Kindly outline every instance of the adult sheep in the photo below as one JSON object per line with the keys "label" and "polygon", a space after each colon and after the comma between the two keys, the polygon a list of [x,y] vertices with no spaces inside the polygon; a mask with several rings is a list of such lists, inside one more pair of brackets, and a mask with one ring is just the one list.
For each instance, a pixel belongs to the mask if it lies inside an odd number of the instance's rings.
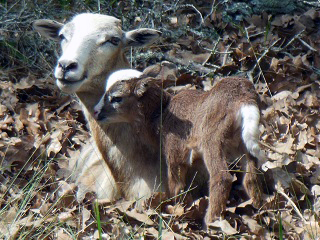
{"label": "adult sheep", "polygon": [[149,196],[159,183],[159,169],[157,164],[147,165],[137,164],[136,169],[124,172],[123,169],[127,162],[132,160],[133,156],[127,154],[125,149],[114,146],[118,133],[125,134],[124,130],[131,131],[124,124],[110,125],[103,124],[99,125],[93,117],[93,108],[105,91],[106,79],[110,74],[119,69],[128,68],[129,64],[124,52],[127,47],[135,47],[144,46],[153,42],[160,36],[160,32],[145,28],[124,32],[121,27],[121,21],[115,17],[99,14],[86,13],[77,15],[70,21],[64,24],[51,20],[36,20],[33,25],[35,30],[45,37],[61,43],[62,53],[56,65],[54,74],[57,85],[62,91],[70,94],[75,93],[78,98],[85,116],[88,122],[93,139],[83,148],[75,176],[80,189],[77,195],[79,199],[83,198],[85,192],[94,190],[99,198],[106,198],[114,200],[121,196],[127,199],[136,199]]}

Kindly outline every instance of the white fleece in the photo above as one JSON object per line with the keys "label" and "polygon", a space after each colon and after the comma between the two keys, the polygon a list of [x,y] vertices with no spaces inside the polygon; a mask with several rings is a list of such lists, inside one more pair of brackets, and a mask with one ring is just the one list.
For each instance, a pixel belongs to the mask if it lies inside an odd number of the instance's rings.
{"label": "white fleece", "polygon": [[245,105],[240,108],[241,123],[242,131],[242,138],[245,145],[247,149],[253,156],[257,158],[261,158],[261,151],[259,145],[259,130],[260,112],[258,107],[254,105]]}
{"label": "white fleece", "polygon": [[141,76],[142,74],[143,73],[139,71],[134,69],[122,69],[113,73],[108,77],[106,81],[107,81],[106,88],[106,93],[110,88],[111,86],[118,81],[125,80],[129,80],[133,78],[137,78]]}

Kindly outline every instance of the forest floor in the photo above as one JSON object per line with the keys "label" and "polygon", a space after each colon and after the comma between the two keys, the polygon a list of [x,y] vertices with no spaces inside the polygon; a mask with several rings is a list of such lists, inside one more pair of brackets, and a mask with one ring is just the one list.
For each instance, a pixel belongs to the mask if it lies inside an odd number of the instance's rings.
{"label": "forest floor", "polygon": [[[31,28],[31,22],[41,16],[63,21],[77,12],[63,7],[65,15],[55,18],[47,12],[40,12],[35,6],[33,12],[17,14],[8,8],[1,20],[3,24],[0,30],[0,49],[2,53],[0,75],[0,239],[158,239],[160,235],[164,239],[319,239],[320,235],[320,81],[320,10],[312,8],[289,14],[230,15],[224,14],[224,5],[211,5],[211,3],[176,5],[165,5],[167,9],[152,3],[141,6],[139,11],[130,11],[133,6],[120,1],[117,5],[106,9],[101,13],[125,17],[124,24],[127,28],[152,27],[162,31],[162,38],[150,47],[132,51],[132,66],[140,70],[165,61],[172,62],[166,70],[165,81],[183,88],[193,87],[208,90],[216,80],[229,76],[244,76],[252,80],[261,99],[261,143],[269,159],[261,167],[264,183],[265,203],[259,210],[253,207],[240,183],[241,175],[235,164],[230,171],[234,177],[233,187],[227,206],[225,218],[210,224],[208,231],[202,231],[201,225],[207,204],[207,196],[192,202],[175,203],[163,200],[158,192],[149,200],[144,213],[138,213],[133,207],[134,203],[123,200],[112,202],[94,199],[94,194],[88,194],[82,203],[75,198],[76,187],[68,177],[69,168],[90,136],[85,119],[75,97],[59,92],[52,74],[59,46],[41,38]],[[89,2],[87,6],[77,5],[77,11],[95,11]]]}

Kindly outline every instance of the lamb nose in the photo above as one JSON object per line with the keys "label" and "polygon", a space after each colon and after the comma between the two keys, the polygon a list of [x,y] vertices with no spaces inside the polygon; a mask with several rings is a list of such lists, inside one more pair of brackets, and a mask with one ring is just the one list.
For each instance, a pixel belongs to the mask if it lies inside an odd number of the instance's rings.
{"label": "lamb nose", "polygon": [[97,119],[100,112],[101,111],[95,110],[94,113],[94,117]]}
{"label": "lamb nose", "polygon": [[76,70],[78,66],[77,62],[74,61],[62,60],[60,61],[59,61],[58,65],[62,70],[63,72],[67,72],[72,70]]}

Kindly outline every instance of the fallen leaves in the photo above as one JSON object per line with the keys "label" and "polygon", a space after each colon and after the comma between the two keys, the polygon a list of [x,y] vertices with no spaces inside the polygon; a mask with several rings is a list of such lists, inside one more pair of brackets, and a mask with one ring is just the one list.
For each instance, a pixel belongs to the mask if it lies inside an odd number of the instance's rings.
{"label": "fallen leaves", "polygon": [[238,231],[230,225],[228,221],[224,219],[225,220],[218,220],[212,223],[208,224],[208,227],[213,227],[220,228],[223,233],[227,235],[234,235],[238,233]]}
{"label": "fallen leaves", "polygon": [[[320,84],[319,80],[320,58],[319,26],[320,12],[313,8],[304,13],[272,16],[265,13],[248,17],[238,25],[225,21],[218,7],[208,16],[204,9],[199,10],[206,17],[201,25],[195,9],[180,9],[178,14],[170,16],[168,24],[161,27],[172,31],[174,36],[162,38],[160,44],[154,45],[152,50],[159,53],[163,62],[148,66],[156,78],[163,80],[164,87],[173,93],[184,88],[211,88],[216,79],[231,75],[247,75],[255,84],[257,90],[260,94],[262,111],[261,138],[268,160],[262,167],[262,179],[265,190],[265,205],[260,209],[255,209],[239,183],[241,172],[234,173],[233,187],[224,217],[210,224],[207,232],[202,230],[202,223],[208,203],[206,196],[193,201],[175,202],[158,193],[147,200],[142,212],[136,211],[134,201],[120,200],[114,203],[104,198],[89,174],[83,174],[83,179],[70,180],[71,170],[79,160],[79,150],[88,147],[84,154],[91,154],[96,151],[89,141],[89,136],[80,107],[72,97],[61,94],[54,85],[52,79],[39,79],[30,74],[14,84],[5,78],[0,83],[1,92],[0,111],[0,237],[16,238],[23,233],[26,238],[83,239],[97,239],[101,236],[97,228],[97,221],[101,222],[102,237],[106,239],[123,239],[134,238],[157,239],[161,234],[163,239],[197,239],[220,238],[228,236],[247,238],[268,239],[282,238],[291,239],[317,239],[320,235],[319,219],[320,213],[320,112]],[[147,61],[140,62],[137,57],[136,67],[142,69],[151,64]],[[96,196],[98,196],[99,219],[93,210]],[[98,175],[101,170],[99,165],[93,172]],[[135,25],[144,21],[137,16]],[[85,163],[79,162],[85,173]],[[191,23],[186,29],[184,23]]]}

